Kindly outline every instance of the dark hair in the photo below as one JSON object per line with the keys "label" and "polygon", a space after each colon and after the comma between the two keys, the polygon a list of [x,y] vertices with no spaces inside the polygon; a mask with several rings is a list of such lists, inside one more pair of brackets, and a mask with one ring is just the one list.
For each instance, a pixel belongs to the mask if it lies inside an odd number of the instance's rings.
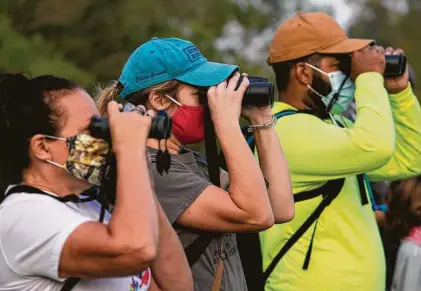
{"label": "dark hair", "polygon": [[401,239],[409,235],[410,231],[412,228],[421,224],[421,217],[418,217],[411,209],[411,197],[414,195],[421,195],[421,176],[392,182],[389,189],[388,210],[386,213],[386,231],[395,236]]}
{"label": "dark hair", "polygon": [[22,171],[29,166],[30,161],[28,149],[30,138],[36,134],[57,135],[64,122],[63,114],[57,104],[57,99],[63,96],[68,91],[72,91],[79,88],[77,84],[71,81],[49,75],[46,75],[33,78],[28,78],[23,74],[2,73],[0,76],[0,134],[1,138],[0,147],[0,202],[8,185],[22,183]]}

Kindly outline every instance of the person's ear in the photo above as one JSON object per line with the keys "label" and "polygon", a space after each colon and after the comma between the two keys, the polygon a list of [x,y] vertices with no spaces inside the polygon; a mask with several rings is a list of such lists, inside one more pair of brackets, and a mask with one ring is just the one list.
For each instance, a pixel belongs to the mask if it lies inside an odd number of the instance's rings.
{"label": "person's ear", "polygon": [[164,95],[159,93],[156,91],[152,91],[149,95],[148,101],[152,108],[157,111],[167,110],[172,104],[172,101]]}
{"label": "person's ear", "polygon": [[300,62],[296,64],[293,69],[295,74],[294,74],[297,81],[304,85],[308,86],[307,85],[312,83],[313,77],[313,73],[311,68],[303,62]]}
{"label": "person's ear", "polygon": [[34,156],[36,158],[43,161],[50,160],[52,159],[50,147],[52,146],[48,143],[46,136],[39,134],[35,134],[30,140],[29,144],[29,148],[30,154]]}

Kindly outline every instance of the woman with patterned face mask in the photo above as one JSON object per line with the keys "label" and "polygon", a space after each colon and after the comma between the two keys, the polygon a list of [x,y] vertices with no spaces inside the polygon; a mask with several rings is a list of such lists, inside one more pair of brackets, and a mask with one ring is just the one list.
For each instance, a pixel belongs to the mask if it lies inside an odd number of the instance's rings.
{"label": "woman with patterned face mask", "polygon": [[[131,290],[145,291],[150,288],[152,275],[159,278],[157,268],[162,260],[158,254],[158,233],[165,233],[166,243],[179,259],[179,268],[185,272],[178,280],[183,281],[187,289],[192,285],[191,276],[181,247],[175,234],[155,199],[151,186],[146,159],[146,143],[152,117],[134,112],[122,113],[116,103],[109,103],[108,110],[113,148],[104,140],[91,136],[88,130],[91,118],[99,114],[91,97],[73,82],[52,76],[42,76],[30,79],[21,74],[2,74],[0,78],[0,132],[2,139],[0,146],[0,290],[32,291],[39,290],[70,290],[77,291],[112,290],[116,291]],[[105,210],[102,197],[92,185],[101,185],[103,173],[107,167],[107,156],[111,150],[116,154],[118,172],[116,205],[112,216]]]}
{"label": "woman with patterned face mask", "polygon": [[[166,144],[153,139],[148,139],[148,148],[152,162],[158,161],[159,151],[168,148],[171,158],[171,167],[168,173],[162,175],[152,166],[157,197],[167,215],[177,232],[184,247],[192,269],[195,290],[213,290],[246,291],[247,287],[237,247],[235,232],[256,232],[270,227],[274,223],[281,223],[292,219],[294,211],[288,170],[276,134],[273,129],[274,119],[269,107],[242,109],[241,104],[244,92],[248,86],[248,79],[244,78],[240,86],[236,89],[240,76],[238,66],[209,62],[191,42],[174,38],[155,38],[141,46],[132,54],[124,67],[118,82],[101,92],[97,102],[100,112],[105,114],[108,102],[120,95],[124,100],[136,105],[144,105],[155,112],[166,111],[172,118],[172,136]],[[200,153],[187,149],[185,145],[201,142],[205,139],[204,128],[204,115],[205,105],[199,102],[199,88],[208,87],[207,101],[216,133],[227,162],[228,173],[221,170],[221,188],[211,184],[208,173],[207,161]],[[248,119],[255,129],[254,134],[257,144],[261,169],[258,166],[241,132],[239,121],[240,115]],[[268,191],[265,184],[265,177],[269,185]]]}

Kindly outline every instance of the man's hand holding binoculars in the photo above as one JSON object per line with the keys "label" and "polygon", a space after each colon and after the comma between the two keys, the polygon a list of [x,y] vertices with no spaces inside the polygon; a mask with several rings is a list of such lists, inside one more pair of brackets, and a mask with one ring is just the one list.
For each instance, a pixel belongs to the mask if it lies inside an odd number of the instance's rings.
{"label": "man's hand holding binoculars", "polygon": [[[391,78],[386,78],[385,81],[385,87],[390,94],[397,94],[401,92],[407,88],[409,84],[409,77],[408,66],[406,66],[405,71],[403,75]],[[395,49],[391,47],[388,47],[385,51],[385,55],[404,55],[404,51],[401,49]]]}
{"label": "man's hand holding binoculars", "polygon": [[[368,72],[377,72],[385,76],[385,87],[389,94],[396,94],[406,89],[409,83],[409,74],[403,49],[395,49],[389,46],[386,50],[380,46],[370,46],[352,54],[351,65],[351,78],[354,80],[361,74]],[[394,71],[393,74],[387,73],[388,63],[388,59],[393,57],[399,57],[405,60],[402,62],[398,61],[401,68],[400,73]],[[397,60],[389,61],[390,65],[398,65],[394,63]]]}

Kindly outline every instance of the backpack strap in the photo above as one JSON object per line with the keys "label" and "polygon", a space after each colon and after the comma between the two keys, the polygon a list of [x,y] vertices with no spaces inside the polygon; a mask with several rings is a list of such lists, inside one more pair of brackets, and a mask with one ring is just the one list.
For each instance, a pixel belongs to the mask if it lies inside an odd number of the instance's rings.
{"label": "backpack strap", "polygon": [[80,278],[69,278],[65,280],[64,284],[60,290],[61,291],[69,291],[73,289],[81,280]]}
{"label": "backpack strap", "polygon": [[[323,196],[323,199],[313,212],[304,222],[285,244],[265,271],[263,275],[265,282],[283,257],[315,222],[315,225],[303,265],[304,270],[308,269],[312,252],[313,244],[319,218],[322,214],[324,210],[339,194],[342,189],[345,179],[345,178],[331,180],[319,188],[294,194],[294,203],[299,203],[299,202],[315,198],[319,196]],[[275,118],[279,119],[285,116],[301,113],[296,110],[287,110],[276,113]],[[247,141],[251,149],[254,151],[255,145],[254,136],[248,136]]]}
{"label": "backpack strap", "polygon": [[303,269],[307,269],[308,267],[311,255],[313,242],[318,219],[321,215],[326,207],[337,197],[341,190],[344,184],[345,178],[340,178],[342,179],[331,180],[322,186],[318,188],[313,190],[295,194],[296,195],[302,195],[298,197],[299,201],[294,198],[296,202],[303,201],[309,199],[322,195],[323,199],[313,212],[304,222],[285,244],[278,253],[268,267],[264,272],[264,281],[266,281],[276,267],[279,262],[283,257],[292,247],[304,234],[311,226],[315,221],[316,223],[315,228],[313,232],[312,238],[306,256],[303,267]]}
{"label": "backpack strap", "polygon": [[[37,188],[27,185],[22,184],[13,187],[6,192],[5,198],[12,194],[21,193],[26,193],[42,195],[48,196],[61,202],[65,203],[69,202],[80,203],[92,201],[97,199],[101,199],[98,193],[98,187],[92,187],[86,191],[81,194],[88,197],[84,198],[81,198],[77,195],[73,194],[67,195],[63,197],[55,196],[47,193]],[[60,290],[61,291],[71,291],[78,282],[82,279],[78,278],[70,277],[64,281],[64,284]],[[104,201],[99,201],[102,207],[100,215],[99,222],[103,222],[105,214],[105,208],[103,204]]]}
{"label": "backpack strap", "polygon": [[[206,158],[208,165],[208,169],[209,179],[214,186],[220,187],[220,168],[218,155],[218,151],[216,141],[216,135],[213,123],[211,118],[209,106],[205,106],[204,113],[204,122],[205,140]],[[191,266],[199,259],[201,255],[206,249],[209,245],[216,234],[210,233],[203,233],[189,246],[185,250],[188,261]]]}
{"label": "backpack strap", "polygon": [[278,119],[279,119],[285,116],[291,115],[302,112],[304,111],[292,110],[283,110],[285,111],[281,111],[277,113],[276,112],[274,116]]}
{"label": "backpack strap", "polygon": [[[312,250],[315,234],[317,227],[318,219],[321,215],[326,207],[337,197],[342,189],[345,179],[346,178],[340,178],[342,179],[330,180],[324,185],[316,189],[294,194],[294,203],[296,203],[317,197],[318,196],[322,195],[323,199],[313,212],[304,222],[285,244],[275,257],[264,273],[264,282],[267,280],[281,259],[304,234],[311,226],[314,222],[315,225],[303,266],[303,270],[307,270],[309,266]],[[371,191],[366,174],[361,174],[356,176],[360,192],[362,206],[369,204],[367,196],[366,185],[370,193]],[[279,118],[297,113],[297,111],[289,111],[280,112],[275,115],[279,120]],[[339,127],[343,127],[345,126],[338,122]],[[374,198],[370,196],[373,203]],[[253,146],[250,142],[249,146]]]}
{"label": "backpack strap", "polygon": [[215,234],[211,233],[203,233],[192,243],[186,248],[185,249],[185,254],[189,263],[189,266],[192,267],[198,260],[204,252],[211,242],[212,240],[215,236]]}
{"label": "backpack strap", "polygon": [[357,175],[357,179],[360,192],[361,202],[362,206],[366,205],[369,203],[368,201],[366,189],[365,184],[365,180],[364,178],[365,174],[359,174],[361,175]]}
{"label": "backpack strap", "polygon": [[[86,195],[89,197],[84,198],[80,198],[78,195],[72,194],[62,197],[49,194],[37,188],[30,186],[21,184],[13,187],[6,192],[5,197],[5,198],[12,194],[21,193],[39,194],[40,195],[48,196],[54,199],[64,203],[70,202],[79,203],[88,202],[97,199],[97,197],[90,195]],[[84,196],[85,195],[89,192],[90,193],[89,189],[88,191],[84,192]]]}

